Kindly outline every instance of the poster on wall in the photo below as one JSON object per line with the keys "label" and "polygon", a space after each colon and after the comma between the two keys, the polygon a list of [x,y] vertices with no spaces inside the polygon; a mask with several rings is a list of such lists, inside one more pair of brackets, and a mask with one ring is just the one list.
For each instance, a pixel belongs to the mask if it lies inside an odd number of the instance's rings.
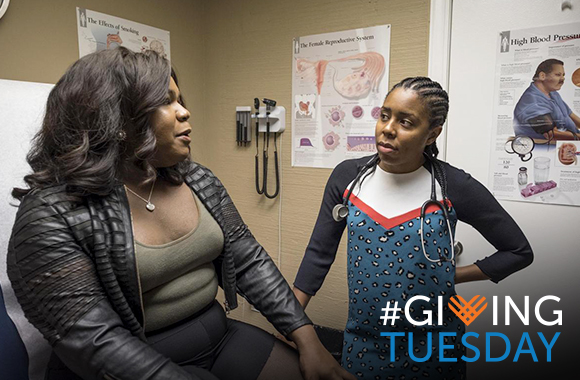
{"label": "poster on wall", "polygon": [[498,38],[492,130],[492,146],[489,183],[495,196],[500,199],[519,201],[580,206],[580,23],[568,24],[500,32]]}
{"label": "poster on wall", "polygon": [[128,20],[82,8],[77,7],[77,23],[79,50],[79,57],[101,50],[113,48],[117,46],[123,46],[131,50],[136,52],[148,50],[153,50],[170,59],[170,32]]}
{"label": "poster on wall", "polygon": [[292,102],[292,166],[334,168],[337,164],[346,159],[362,157],[376,152],[374,130],[384,98],[388,90],[388,77],[390,42],[390,25],[378,26],[295,38],[293,42]]}

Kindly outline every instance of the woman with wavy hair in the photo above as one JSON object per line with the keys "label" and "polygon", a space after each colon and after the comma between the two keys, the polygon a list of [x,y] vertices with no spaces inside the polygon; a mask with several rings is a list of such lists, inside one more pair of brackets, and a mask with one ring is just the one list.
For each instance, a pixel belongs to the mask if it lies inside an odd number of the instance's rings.
{"label": "woman with wavy hair", "polygon": [[[42,126],[27,157],[33,172],[25,177],[26,189],[15,188],[12,193],[20,202],[8,249],[8,274],[25,315],[49,342],[54,350],[47,371],[47,379],[298,379],[305,378],[346,379],[351,375],[342,370],[318,340],[309,320],[278,269],[244,224],[225,188],[210,170],[190,160],[190,114],[184,105],[176,79],[167,60],[152,52],[134,53],[122,47],[85,56],[72,65],[50,93]],[[226,310],[237,307],[237,292],[254,305],[282,334],[296,342],[300,354],[261,329],[228,318],[215,299],[218,285],[224,289]]]}

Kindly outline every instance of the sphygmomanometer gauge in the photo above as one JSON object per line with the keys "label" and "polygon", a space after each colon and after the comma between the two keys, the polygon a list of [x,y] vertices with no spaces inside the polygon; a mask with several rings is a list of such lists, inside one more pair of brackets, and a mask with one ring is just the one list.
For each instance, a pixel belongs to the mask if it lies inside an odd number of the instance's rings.
{"label": "sphygmomanometer gauge", "polygon": [[521,135],[522,136],[517,136],[512,140],[506,142],[505,147],[506,152],[511,154],[515,153],[519,155],[520,159],[524,162],[529,161],[532,156],[532,151],[535,147],[535,143],[533,139],[529,136]]}

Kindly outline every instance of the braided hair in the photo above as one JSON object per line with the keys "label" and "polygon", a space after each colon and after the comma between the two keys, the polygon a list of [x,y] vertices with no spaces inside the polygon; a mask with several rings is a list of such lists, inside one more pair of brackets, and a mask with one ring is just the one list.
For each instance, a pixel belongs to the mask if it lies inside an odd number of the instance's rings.
{"label": "braided hair", "polygon": [[[443,89],[439,83],[434,81],[427,77],[409,77],[394,85],[388,93],[387,98],[395,89],[400,88],[414,91],[422,102],[429,113],[429,129],[434,128],[438,126],[442,126],[446,121],[449,107],[449,100],[447,92]],[[424,154],[432,163],[432,170],[434,170],[437,181],[441,184],[443,198],[447,200],[447,183],[445,171],[441,163],[437,158],[439,152],[435,142],[425,147]],[[379,163],[378,153],[376,159],[372,161],[375,165]],[[374,171],[374,166],[370,171]]]}
{"label": "braided hair", "polygon": [[[449,100],[447,92],[443,90],[440,84],[427,77],[422,77],[409,77],[394,85],[387,95],[391,94],[395,89],[400,88],[414,91],[422,102],[429,113],[429,128],[433,128],[438,126],[442,126],[446,121],[449,107]],[[439,152],[435,142],[425,147],[425,153],[430,159],[437,157]]]}

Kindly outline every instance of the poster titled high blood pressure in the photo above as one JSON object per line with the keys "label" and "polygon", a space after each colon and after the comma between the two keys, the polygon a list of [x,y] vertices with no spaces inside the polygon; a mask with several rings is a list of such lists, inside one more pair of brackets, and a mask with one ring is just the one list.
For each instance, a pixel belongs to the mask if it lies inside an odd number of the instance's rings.
{"label": "poster titled high blood pressure", "polygon": [[332,168],[345,159],[362,157],[375,152],[375,127],[384,98],[388,90],[388,76],[390,41],[390,25],[373,27],[295,38],[294,43],[292,82],[292,166]]}
{"label": "poster titled high blood pressure", "polygon": [[123,46],[131,50],[136,52],[148,50],[153,50],[170,59],[170,35],[168,31],[163,30],[128,20],[105,14],[77,7],[77,23],[79,50],[79,57],[101,50],[113,48],[117,46]]}
{"label": "poster titled high blood pressure", "polygon": [[498,37],[497,57],[492,130],[492,146],[489,182],[493,193],[498,199],[580,206],[580,23],[568,24],[501,32]]}

